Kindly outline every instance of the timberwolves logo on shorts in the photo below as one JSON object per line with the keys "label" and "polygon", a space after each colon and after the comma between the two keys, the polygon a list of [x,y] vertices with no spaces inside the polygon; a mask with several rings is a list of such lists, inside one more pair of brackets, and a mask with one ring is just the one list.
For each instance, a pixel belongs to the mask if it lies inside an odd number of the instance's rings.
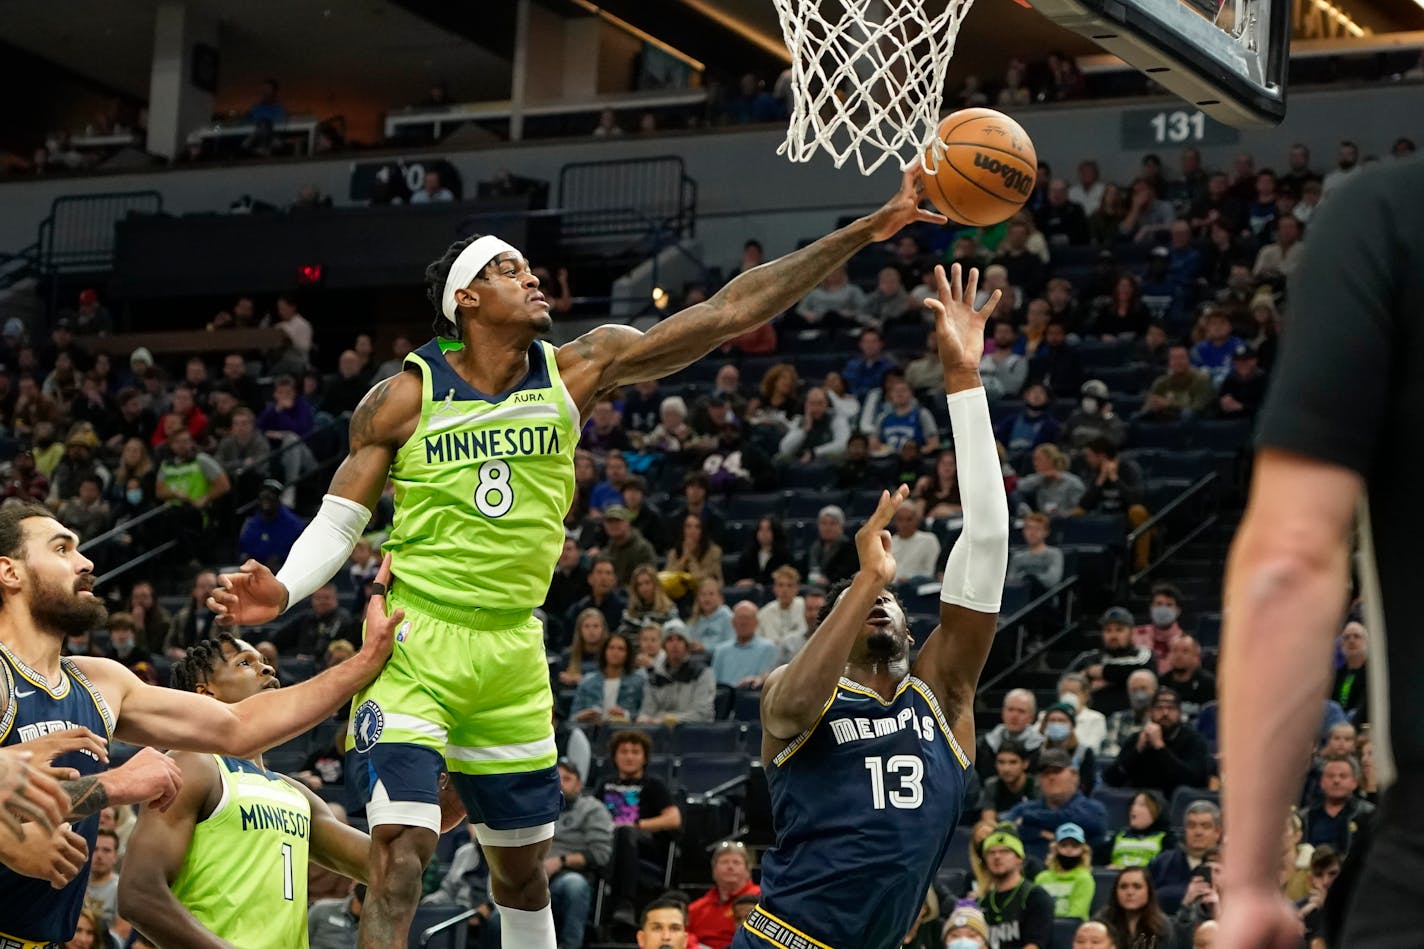
{"label": "timberwolves logo on shorts", "polygon": [[373,700],[367,700],[357,708],[353,723],[354,748],[359,752],[366,753],[373,748],[383,731],[384,717],[379,705]]}

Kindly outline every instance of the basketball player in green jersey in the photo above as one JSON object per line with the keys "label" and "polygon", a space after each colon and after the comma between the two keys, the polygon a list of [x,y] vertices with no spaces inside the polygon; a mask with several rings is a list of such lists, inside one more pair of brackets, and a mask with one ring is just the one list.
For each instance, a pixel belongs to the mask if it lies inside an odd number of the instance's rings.
{"label": "basketball player in green jersey", "polygon": [[[363,882],[367,877],[369,836],[339,821],[324,801],[299,782],[264,769],[260,754],[250,759],[182,751],[173,756],[182,773],[182,790],[167,811],[144,808],[128,848],[119,891],[119,913],[155,944],[203,949],[299,949],[307,946],[307,891],[308,857],[330,870]],[[174,686],[231,705],[279,685],[274,672],[250,644],[226,634],[197,644],[174,669]]]}
{"label": "basketball player in green jersey", "polygon": [[460,241],[426,271],[439,336],[407,357],[404,371],[374,386],[351,417],[350,454],[336,474],[318,515],[298,540],[278,576],[252,561],[223,578],[208,603],[225,623],[265,623],[327,581],[347,559],[389,477],[395,484],[395,519],[387,549],[395,558],[390,604],[406,610],[391,659],[378,681],[354,698],[353,744],[370,755],[371,880],[361,924],[362,949],[402,946],[420,894],[420,876],[438,841],[437,775],[447,764],[490,865],[492,896],[501,913],[504,947],[555,949],[544,860],[561,803],[542,628],[531,612],[542,602],[563,544],[563,517],[574,494],[573,456],[582,421],[598,397],[624,385],[666,377],[788,309],[861,248],[916,222],[944,223],[944,217],[922,209],[918,166],[883,208],[787,256],[741,274],[708,300],[672,316],[645,332],[609,324],[556,349],[539,338],[553,327],[548,303],[521,252],[491,235]]}

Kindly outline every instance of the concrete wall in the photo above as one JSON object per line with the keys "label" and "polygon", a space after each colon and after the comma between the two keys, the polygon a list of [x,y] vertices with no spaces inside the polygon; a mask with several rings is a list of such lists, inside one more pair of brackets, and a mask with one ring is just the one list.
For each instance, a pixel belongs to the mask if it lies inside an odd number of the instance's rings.
{"label": "concrete wall", "polygon": [[[557,181],[559,169],[569,162],[675,154],[681,155],[699,189],[699,239],[713,264],[734,265],[743,239],[757,236],[773,256],[795,248],[798,239],[824,233],[839,216],[873,208],[895,188],[896,172],[888,166],[866,179],[850,165],[837,171],[823,156],[806,165],[793,165],[774,153],[784,134],[776,128],[682,135],[628,136],[612,142],[585,140],[502,145],[472,152],[429,152],[447,157],[461,172],[468,187],[507,169],[524,176]],[[281,206],[291,202],[302,185],[312,183],[341,202],[345,198],[352,159],[312,160],[76,178],[8,181],[0,185],[0,250],[14,250],[31,243],[55,196],[158,188],[171,214],[221,210],[243,193]],[[1254,153],[1260,165],[1283,165],[1289,144],[1301,140],[1313,150],[1317,169],[1330,166],[1340,137],[1356,138],[1365,154],[1387,154],[1391,142],[1401,134],[1424,140],[1424,85],[1400,83],[1377,87],[1312,91],[1293,94],[1288,121],[1276,129],[1243,132],[1237,145],[1202,148],[1208,167],[1224,167],[1238,150]],[[1106,104],[1060,105],[1025,109],[1015,114],[1035,140],[1039,156],[1069,176],[1080,158],[1097,157],[1109,179],[1130,179],[1146,150],[1124,151],[1120,148],[1122,111],[1147,107],[1180,108],[1178,100],[1165,98]],[[1175,146],[1158,148],[1170,170],[1176,167]]]}

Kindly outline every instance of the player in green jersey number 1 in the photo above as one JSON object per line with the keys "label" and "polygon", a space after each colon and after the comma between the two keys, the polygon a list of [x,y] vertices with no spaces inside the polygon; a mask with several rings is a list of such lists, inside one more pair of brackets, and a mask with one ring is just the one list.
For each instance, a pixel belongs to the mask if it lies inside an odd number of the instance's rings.
{"label": "player in green jersey number 1", "polygon": [[448,766],[490,865],[492,895],[501,912],[504,947],[554,949],[555,939],[544,860],[561,803],[551,722],[552,704],[540,626],[531,613],[543,600],[563,542],[562,520],[573,494],[573,453],[581,422],[599,396],[619,386],[669,376],[787,309],[860,249],[916,222],[943,223],[944,218],[922,208],[918,166],[882,208],[789,255],[741,274],[708,300],[669,317],[646,332],[609,324],[556,349],[538,338],[553,328],[548,304],[520,251],[492,236],[461,240],[426,271],[439,336],[406,358],[405,371],[374,386],[351,417],[349,455],[337,472],[321,508],[276,576],[253,561],[223,578],[208,603],[226,624],[266,623],[329,579],[346,561],[389,477],[396,487],[390,606],[406,610],[390,662],[377,681],[354,698],[353,741],[370,759],[371,882],[360,925],[362,949],[402,946],[420,894],[420,876],[438,841],[437,775]]}

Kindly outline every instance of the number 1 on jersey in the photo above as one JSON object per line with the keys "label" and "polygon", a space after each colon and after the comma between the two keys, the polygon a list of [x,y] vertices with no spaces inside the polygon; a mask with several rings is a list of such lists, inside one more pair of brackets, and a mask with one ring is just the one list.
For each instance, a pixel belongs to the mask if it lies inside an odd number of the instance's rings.
{"label": "number 1 on jersey", "polygon": [[508,462],[501,459],[492,459],[481,464],[477,470],[478,480],[474,496],[474,504],[478,511],[487,517],[496,518],[503,516],[512,508],[514,501],[513,493],[510,483],[511,471]]}
{"label": "number 1 on jersey", "polygon": [[284,842],[281,846],[281,850],[283,862],[284,884],[284,899],[288,901],[294,901],[293,858],[292,844]]}
{"label": "number 1 on jersey", "polygon": [[[875,810],[885,810],[887,802],[896,809],[918,809],[923,801],[923,762],[915,755],[900,754],[892,756],[887,760],[875,755],[864,758],[864,767],[870,772],[872,803]],[[894,773],[899,777],[899,787],[887,792],[885,777],[886,771]]]}

